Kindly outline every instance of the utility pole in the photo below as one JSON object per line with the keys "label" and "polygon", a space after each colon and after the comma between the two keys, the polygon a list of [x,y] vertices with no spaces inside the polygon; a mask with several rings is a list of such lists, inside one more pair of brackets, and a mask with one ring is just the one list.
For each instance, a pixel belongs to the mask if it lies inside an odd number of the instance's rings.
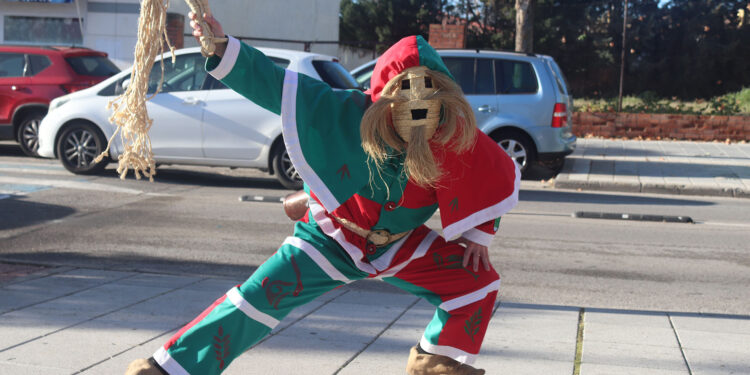
{"label": "utility pole", "polygon": [[516,27],[515,50],[516,52],[533,53],[533,12],[534,0],[516,0],[515,6],[516,14]]}
{"label": "utility pole", "polygon": [[619,86],[618,107],[617,111],[621,113],[622,107],[623,90],[624,76],[625,67],[626,47],[626,34],[628,18],[628,0],[624,0],[624,9],[623,26],[622,37],[621,60],[620,79]]}

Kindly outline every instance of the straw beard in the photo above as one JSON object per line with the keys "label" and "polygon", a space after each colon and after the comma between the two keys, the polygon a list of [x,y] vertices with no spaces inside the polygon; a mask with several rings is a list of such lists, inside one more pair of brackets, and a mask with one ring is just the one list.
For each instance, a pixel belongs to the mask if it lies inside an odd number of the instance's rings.
{"label": "straw beard", "polygon": [[[365,111],[360,127],[363,148],[379,172],[384,162],[391,156],[405,153],[404,170],[410,180],[423,187],[435,187],[442,174],[442,170],[434,156],[433,151],[443,147],[459,154],[472,148],[476,134],[476,122],[471,108],[458,85],[447,76],[435,71],[429,71],[432,79],[438,90],[427,98],[420,98],[437,100],[441,103],[443,121],[430,139],[425,138],[425,126],[412,127],[409,143],[402,139],[395,130],[391,118],[391,104],[405,101],[386,93]],[[398,75],[392,79],[400,79],[403,75]],[[374,174],[371,169],[371,181]]]}

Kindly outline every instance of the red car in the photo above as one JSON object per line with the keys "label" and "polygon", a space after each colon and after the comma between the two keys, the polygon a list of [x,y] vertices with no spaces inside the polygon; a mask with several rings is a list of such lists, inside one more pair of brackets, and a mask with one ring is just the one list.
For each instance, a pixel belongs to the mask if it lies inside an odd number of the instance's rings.
{"label": "red car", "polygon": [[38,146],[38,127],[47,110],[51,99],[89,87],[121,71],[107,57],[106,53],[79,47],[57,47],[0,45],[0,139],[12,139],[18,141],[24,153],[35,157]]}

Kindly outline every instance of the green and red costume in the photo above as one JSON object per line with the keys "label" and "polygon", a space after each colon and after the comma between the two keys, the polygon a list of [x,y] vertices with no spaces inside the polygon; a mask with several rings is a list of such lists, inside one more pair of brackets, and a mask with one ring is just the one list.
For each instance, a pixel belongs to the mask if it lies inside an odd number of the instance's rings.
{"label": "green and red costume", "polygon": [[[231,37],[224,56],[208,58],[206,69],[226,85],[268,110],[281,115],[286,148],[311,197],[308,215],[296,223],[294,235],[286,239],[278,251],[245,282],[229,291],[179,332],[154,354],[155,361],[169,374],[218,374],[234,359],[265,336],[292,310],[339,286],[364,278],[379,278],[427,300],[438,308],[419,343],[423,350],[470,364],[476,359],[489,322],[499,285],[499,275],[493,270],[473,270],[462,267],[464,247],[446,241],[462,236],[478,244],[489,245],[501,216],[517,204],[520,174],[516,165],[489,137],[478,131],[474,147],[458,156],[447,149],[433,147],[433,153],[444,173],[434,189],[413,184],[403,172],[403,157],[395,154],[388,158],[379,175],[371,179],[370,170],[375,171],[361,145],[360,122],[370,99],[376,102],[386,82],[408,67],[422,66],[451,75],[437,54],[420,36],[402,39],[379,58],[373,75],[371,92],[333,90],[326,84],[302,74],[280,68],[255,49]],[[378,247],[341,225],[335,216],[353,222],[362,228],[409,234],[394,243]],[[423,225],[439,208],[441,217],[443,236]],[[222,341],[230,333],[231,343]]]}

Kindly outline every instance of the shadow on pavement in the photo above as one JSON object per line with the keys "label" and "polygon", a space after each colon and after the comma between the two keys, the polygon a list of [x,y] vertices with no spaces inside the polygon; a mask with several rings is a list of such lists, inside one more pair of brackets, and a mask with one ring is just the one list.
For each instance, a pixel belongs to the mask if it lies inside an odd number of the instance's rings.
{"label": "shadow on pavement", "polygon": [[[267,177],[251,176],[245,175],[244,170],[250,171],[250,168],[242,168],[232,169],[224,167],[209,168],[211,167],[187,166],[175,167],[167,166],[159,166],[154,177],[156,182],[179,185],[196,185],[210,187],[247,188],[271,189],[276,190],[290,191],[282,186],[273,176],[267,174]],[[114,179],[119,179],[119,175],[116,171],[117,164],[113,162],[99,177]],[[126,180],[131,181],[137,181],[131,170],[127,175]],[[236,175],[226,173],[231,173],[236,170]],[[199,168],[204,170],[196,170],[191,168]],[[146,177],[142,177],[142,180],[147,181]]]}
{"label": "shadow on pavement", "polygon": [[4,199],[0,199],[0,224],[0,230],[14,229],[23,227],[30,226],[44,222],[55,220],[75,214],[77,211],[70,207],[33,202],[24,201],[23,197],[11,195],[10,197]]}
{"label": "shadow on pavement", "polygon": [[0,156],[10,156],[17,157],[15,156],[21,157],[26,155],[21,151],[20,147],[17,143],[6,141],[2,141],[4,142],[0,142]]}
{"label": "shadow on pavement", "polygon": [[627,205],[656,205],[679,206],[705,206],[716,205],[712,202],[699,200],[691,200],[672,198],[648,197],[635,195],[605,194],[598,194],[579,192],[570,192],[554,190],[521,190],[519,194],[520,201],[553,202],[600,204]]}

